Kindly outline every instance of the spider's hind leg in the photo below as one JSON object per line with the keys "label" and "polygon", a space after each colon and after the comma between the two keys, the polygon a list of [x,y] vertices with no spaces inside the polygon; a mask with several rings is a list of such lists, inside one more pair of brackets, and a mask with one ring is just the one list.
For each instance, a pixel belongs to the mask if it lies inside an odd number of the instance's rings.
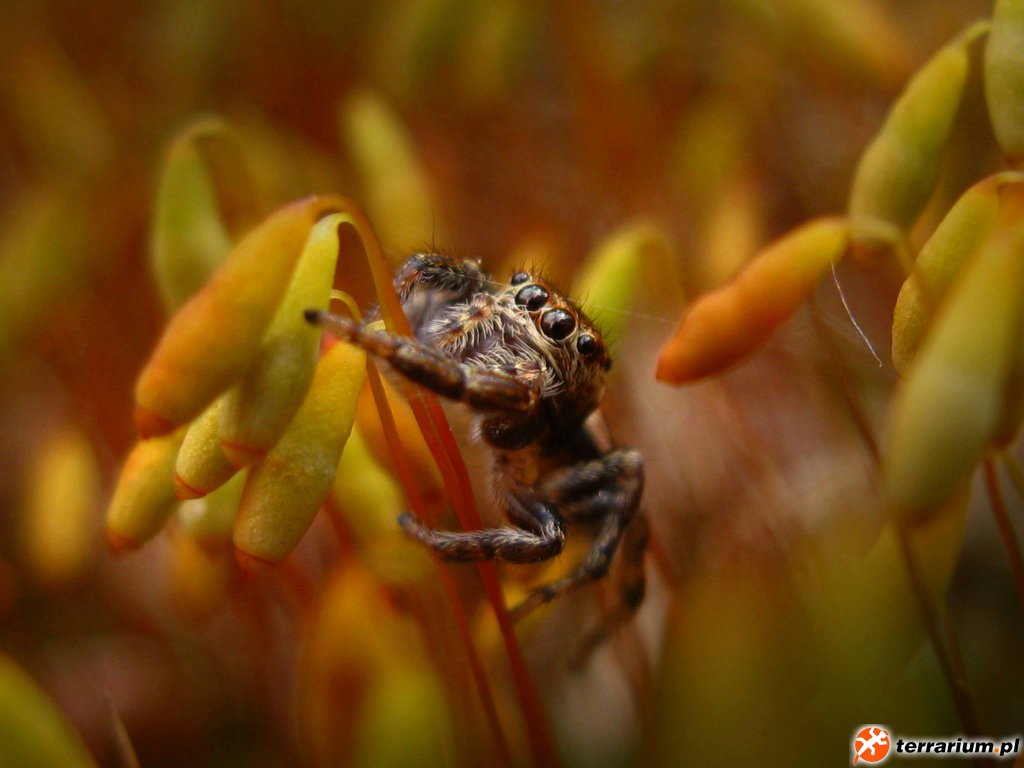
{"label": "spider's hind leg", "polygon": [[[565,522],[553,503],[532,487],[505,475],[506,482],[502,489],[503,501],[508,516],[513,525],[469,531],[441,531],[428,528],[410,514],[401,515],[399,524],[408,534],[433,550],[440,559],[453,561],[494,560],[516,563],[530,563],[550,559],[560,554],[564,546],[566,531]],[[507,454],[498,454],[499,473],[507,462]]]}
{"label": "spider's hind leg", "polygon": [[629,618],[644,599],[645,583],[643,560],[647,539],[647,521],[638,507],[644,483],[643,461],[638,451],[618,448],[598,458],[575,465],[552,476],[544,485],[544,489],[568,518],[599,521],[594,542],[582,564],[563,578],[533,590],[511,613],[517,619],[564,594],[607,575],[618,552],[617,583],[618,603],[599,626],[588,632],[584,642],[589,651],[603,639],[613,626]]}

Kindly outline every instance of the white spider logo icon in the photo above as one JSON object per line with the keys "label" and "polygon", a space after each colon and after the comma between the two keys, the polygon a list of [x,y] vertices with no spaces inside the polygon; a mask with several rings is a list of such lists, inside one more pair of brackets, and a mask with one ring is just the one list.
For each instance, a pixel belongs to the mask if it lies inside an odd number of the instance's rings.
{"label": "white spider logo icon", "polygon": [[[878,727],[870,727],[862,730],[855,740],[854,744],[855,754],[853,761],[854,766],[863,756],[867,762],[874,762],[882,758],[888,751],[889,744],[887,731]],[[876,752],[879,747],[885,747],[880,755]]]}

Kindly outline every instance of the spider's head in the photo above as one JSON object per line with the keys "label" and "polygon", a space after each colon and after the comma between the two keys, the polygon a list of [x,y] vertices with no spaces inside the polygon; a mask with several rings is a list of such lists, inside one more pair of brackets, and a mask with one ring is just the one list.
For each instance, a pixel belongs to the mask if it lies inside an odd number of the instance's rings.
{"label": "spider's head", "polygon": [[548,361],[557,380],[558,392],[573,401],[574,408],[588,412],[597,406],[603,394],[605,374],[611,366],[611,358],[600,332],[577,304],[542,279],[521,271],[512,276],[504,292],[510,299],[529,331],[524,340]]}

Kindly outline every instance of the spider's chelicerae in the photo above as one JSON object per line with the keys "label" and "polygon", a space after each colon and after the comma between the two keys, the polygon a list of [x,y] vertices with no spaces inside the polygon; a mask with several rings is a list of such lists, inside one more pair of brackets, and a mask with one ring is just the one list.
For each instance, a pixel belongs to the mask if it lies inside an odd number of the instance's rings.
{"label": "spider's chelicerae", "polygon": [[397,272],[394,284],[416,338],[371,329],[344,317],[309,311],[308,320],[321,324],[340,339],[358,345],[413,382],[474,411],[474,434],[493,451],[492,486],[511,525],[475,531],[438,531],[426,527],[410,514],[398,519],[405,531],[444,559],[458,561],[495,559],[522,564],[550,559],[562,552],[566,536],[566,519],[596,526],[593,545],[582,563],[565,577],[533,591],[514,611],[516,617],[578,586],[605,577],[618,550],[621,604],[608,617],[609,624],[630,615],[644,597],[643,559],[647,526],[638,506],[643,486],[643,461],[637,450],[604,447],[587,418],[599,407],[611,361],[598,329],[573,302],[544,281],[526,272],[515,273],[507,284],[493,283],[476,263],[433,254],[411,256]]}

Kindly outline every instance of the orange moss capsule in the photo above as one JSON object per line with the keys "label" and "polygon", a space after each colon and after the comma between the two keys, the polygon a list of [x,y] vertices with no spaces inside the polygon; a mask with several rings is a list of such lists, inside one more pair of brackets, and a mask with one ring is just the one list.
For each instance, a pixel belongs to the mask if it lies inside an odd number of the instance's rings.
{"label": "orange moss capsule", "polygon": [[243,559],[275,564],[288,555],[308,528],[327,495],[355,417],[356,406],[365,378],[365,354],[355,347],[338,343],[326,352],[318,364],[305,399],[282,437],[260,462],[250,468],[234,529],[234,544]]}
{"label": "orange moss capsule", "polygon": [[1024,225],[1017,222],[998,228],[969,262],[949,296],[893,404],[883,465],[883,491],[901,519],[912,522],[926,519],[963,484],[997,433],[1003,416],[1007,384],[1019,350],[1024,272]]}
{"label": "orange moss capsule", "polygon": [[138,547],[154,536],[174,511],[178,503],[173,484],[174,467],[179,448],[184,437],[184,429],[173,434],[141,441],[131,451],[123,467],[107,511],[106,536],[110,547],[116,552]]}
{"label": "orange moss capsule", "polygon": [[257,360],[226,395],[220,417],[220,437],[224,453],[235,466],[244,466],[259,460],[279,438],[296,412],[309,386],[316,363],[321,331],[304,320],[304,310],[311,308],[327,310],[338,254],[338,227],[346,218],[340,214],[332,214],[319,221],[310,232],[284,297],[276,312],[264,338]]}
{"label": "orange moss capsule", "polygon": [[829,265],[844,254],[848,240],[848,228],[844,219],[823,218],[809,222],[766,248],[727,284],[697,300],[686,312],[673,337],[663,347],[658,359],[657,379],[671,383],[680,384],[722,372],[739,362],[763,344],[777,327],[793,315],[807,298]]}
{"label": "orange moss capsule", "polygon": [[136,425],[142,437],[164,434],[197,416],[231,381],[241,375],[254,360],[312,226],[323,212],[342,203],[337,197],[311,197],[280,209],[252,231],[235,247],[207,285],[173,316],[136,385]]}
{"label": "orange moss capsule", "polygon": [[999,209],[999,191],[1003,184],[1024,182],[1024,175],[1007,171],[985,179],[968,189],[953,206],[925,244],[914,264],[912,273],[901,288],[894,308],[892,334],[892,357],[895,368],[905,374],[926,334],[929,322],[963,265],[994,227]]}
{"label": "orange moss capsule", "polygon": [[175,466],[174,483],[177,497],[183,500],[200,498],[220,487],[238,471],[222,450],[219,427],[224,398],[219,398],[189,426],[179,451]]}
{"label": "orange moss capsule", "polygon": [[960,103],[968,71],[967,45],[979,32],[973,26],[969,31],[936,53],[915,75],[893,106],[882,128],[863,153],[855,173],[849,204],[852,239],[859,244],[877,247],[905,232],[920,214],[934,187],[940,165],[939,161]]}
{"label": "orange moss capsule", "polygon": [[985,90],[989,113],[994,132],[1001,148],[1010,163],[1018,167],[1024,162],[1024,0],[996,0],[990,35],[985,50]]}

